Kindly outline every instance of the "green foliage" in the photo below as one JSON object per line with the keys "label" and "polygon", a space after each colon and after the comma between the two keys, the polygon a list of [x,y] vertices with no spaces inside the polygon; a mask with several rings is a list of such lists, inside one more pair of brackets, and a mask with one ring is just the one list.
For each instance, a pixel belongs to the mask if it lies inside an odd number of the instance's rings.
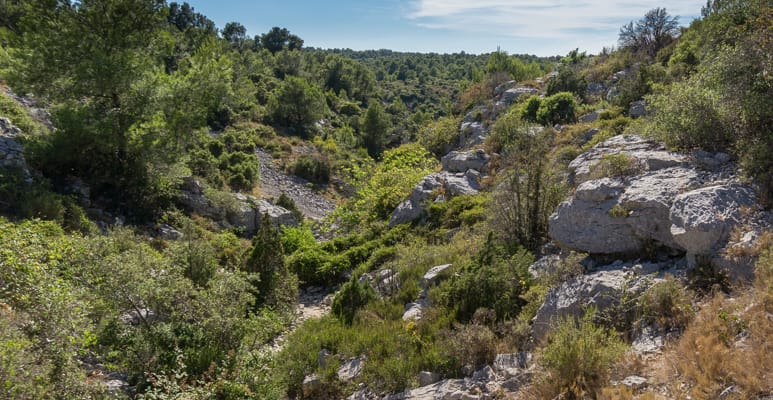
{"label": "green foliage", "polygon": [[648,97],[648,105],[655,111],[648,133],[664,141],[671,146],[680,149],[702,148],[711,151],[718,151],[727,150],[733,138],[733,132],[726,115],[727,109],[723,106],[719,93],[704,84],[697,77],[684,82],[676,83],[665,93]]}
{"label": "green foliage", "polygon": [[557,169],[548,157],[548,153],[552,145],[554,132],[550,129],[539,129],[524,123],[515,112],[511,112],[498,119],[487,142],[503,154],[503,161],[511,167],[510,171],[502,176],[503,182],[493,194],[493,212],[492,225],[512,251],[521,246],[535,251],[543,242],[547,234],[549,216],[564,197],[565,185]]}
{"label": "green foliage", "polygon": [[283,126],[290,128],[290,132],[306,138],[314,135],[313,124],[323,117],[326,109],[323,91],[316,86],[301,78],[288,75],[269,102],[269,109],[274,122]]}
{"label": "green foliage", "polygon": [[537,113],[540,107],[542,100],[538,95],[532,95],[523,102],[519,107],[519,114],[522,119],[526,121],[534,123],[538,122],[537,117]]}
{"label": "green foliage", "polygon": [[388,138],[387,137],[390,127],[390,122],[387,118],[382,106],[377,100],[372,100],[360,124],[363,143],[370,156],[375,159],[380,159]]}
{"label": "green foliage", "polygon": [[256,37],[255,43],[260,45],[260,47],[269,51],[272,53],[276,53],[282,50],[299,50],[302,48],[304,41],[298,36],[290,33],[288,29],[284,28],[274,27],[268,32],[263,34],[258,38]]}
{"label": "green foliage", "polygon": [[636,158],[626,153],[605,154],[599,162],[593,168],[591,175],[598,178],[605,177],[625,178],[634,175],[639,172],[641,168]]}
{"label": "green foliage", "polygon": [[375,167],[369,175],[368,180],[358,188],[356,197],[348,202],[341,210],[346,223],[361,223],[361,216],[368,220],[386,220],[401,201],[406,198],[410,191],[421,178],[434,170],[438,162],[418,143],[409,144],[384,152],[382,162]]}
{"label": "green foliage", "polygon": [[595,310],[591,308],[578,321],[571,317],[562,318],[551,334],[549,342],[542,352],[541,364],[548,370],[548,375],[542,383],[544,389],[550,397],[558,395],[570,399],[577,399],[592,396],[605,384],[612,365],[622,356],[626,346],[616,337],[614,332],[606,332],[603,327],[597,326],[593,323],[593,317]]}
{"label": "green foliage", "polygon": [[580,97],[584,96],[587,85],[585,80],[575,69],[570,66],[565,66],[561,68],[560,67],[558,75],[548,81],[546,91],[546,95],[550,96],[562,92],[570,92]]}
{"label": "green foliage", "polygon": [[518,81],[522,81],[535,78],[542,73],[541,67],[536,62],[526,63],[519,58],[508,56],[506,52],[499,50],[490,54],[487,63],[486,69],[489,74],[495,74],[499,72],[506,72],[512,80]]}
{"label": "green foliage", "polygon": [[479,222],[485,221],[487,215],[486,206],[489,202],[489,197],[485,195],[460,195],[443,202],[435,202],[429,205],[429,216],[427,224],[431,228],[445,228],[450,229],[460,227],[464,225],[468,226],[472,226]]}
{"label": "green foliage", "polygon": [[550,125],[575,122],[576,120],[575,114],[577,106],[577,102],[573,94],[568,92],[560,92],[542,99],[536,114],[536,121],[544,125]]}
{"label": "green foliage", "polygon": [[459,138],[458,131],[461,122],[459,118],[449,117],[443,117],[426,125],[419,131],[417,139],[419,143],[432,153],[439,158],[448,153],[458,142]]}
{"label": "green foliage", "polygon": [[331,311],[342,321],[347,324],[351,325],[357,311],[368,303],[377,298],[376,294],[367,282],[360,283],[358,280],[351,280],[343,285],[335,298],[331,307]]}
{"label": "green foliage", "polygon": [[279,305],[276,296],[289,296],[291,302],[296,298],[290,293],[279,293],[280,281],[287,280],[289,273],[284,260],[284,252],[278,229],[272,225],[271,218],[266,214],[261,216],[258,230],[253,238],[253,247],[244,267],[245,272],[257,275],[255,285],[257,292],[256,296],[257,304],[267,303],[275,306]]}
{"label": "green foliage", "polygon": [[319,155],[308,155],[304,154],[297,159],[293,167],[293,173],[313,183],[326,183],[330,180],[331,171],[330,164],[326,157]]}
{"label": "green foliage", "polygon": [[282,247],[286,254],[292,254],[300,250],[311,248],[318,245],[311,229],[308,225],[300,225],[296,227],[286,226],[282,226],[280,241],[281,239]]}
{"label": "green foliage", "polygon": [[[304,216],[295,203],[292,198],[290,198],[285,192],[281,192],[283,193],[276,199],[275,205],[282,207],[292,212],[295,218],[299,222],[304,222]],[[289,250],[288,253],[292,253]]]}
{"label": "green foliage", "polygon": [[656,323],[658,326],[667,331],[685,329],[693,316],[692,301],[692,296],[680,281],[670,276],[663,281],[657,283],[646,290],[642,295],[639,301],[642,309],[643,317],[647,321]]}
{"label": "green foliage", "polygon": [[39,136],[47,132],[47,128],[40,122],[32,118],[27,110],[20,104],[10,97],[0,92],[0,116],[8,118],[13,124],[20,128],[23,133],[30,136]]}
{"label": "green foliage", "polygon": [[487,254],[496,251],[493,247],[493,236],[490,236],[486,245],[479,255],[481,259],[462,268],[443,291],[442,297],[446,307],[456,309],[458,320],[463,321],[469,321],[479,308],[489,308],[494,310],[497,321],[517,316],[521,308],[525,303],[521,297],[526,290],[526,281],[528,273],[528,267],[533,261],[533,256],[525,250],[519,252],[509,257]]}

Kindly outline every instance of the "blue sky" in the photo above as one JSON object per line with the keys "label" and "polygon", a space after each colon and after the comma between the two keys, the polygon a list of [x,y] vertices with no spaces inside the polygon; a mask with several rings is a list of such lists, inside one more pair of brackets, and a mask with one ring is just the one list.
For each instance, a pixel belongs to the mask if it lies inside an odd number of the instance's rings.
{"label": "blue sky", "polygon": [[335,1],[305,0],[188,0],[195,10],[208,16],[221,28],[229,21],[238,21],[246,27],[250,36],[266,32],[273,26],[285,27],[305,40],[305,46],[328,48],[377,49],[385,48],[400,51],[451,53],[463,51],[470,53],[486,53],[496,50],[498,46],[509,53],[525,53],[543,56],[564,55],[574,48],[593,53],[615,45],[620,26],[629,21],[640,19],[649,9],[665,6],[670,14],[680,16],[680,24],[687,25],[699,13],[706,0],[649,0],[612,2],[600,0],[376,0],[369,1],[341,0]]}

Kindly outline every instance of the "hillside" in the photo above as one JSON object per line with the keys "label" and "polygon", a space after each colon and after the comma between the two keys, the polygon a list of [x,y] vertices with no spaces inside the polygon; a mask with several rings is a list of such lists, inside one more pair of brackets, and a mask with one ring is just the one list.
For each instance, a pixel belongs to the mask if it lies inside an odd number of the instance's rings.
{"label": "hillside", "polygon": [[660,7],[620,28],[619,47],[593,55],[577,49],[564,56],[435,54],[307,48],[297,35],[279,26],[251,39],[238,21],[221,28],[188,5],[155,0],[102,0],[74,2],[10,1],[0,8],[0,399],[61,399],[765,399],[773,396],[773,99],[773,8],[763,0],[711,0],[687,28]]}

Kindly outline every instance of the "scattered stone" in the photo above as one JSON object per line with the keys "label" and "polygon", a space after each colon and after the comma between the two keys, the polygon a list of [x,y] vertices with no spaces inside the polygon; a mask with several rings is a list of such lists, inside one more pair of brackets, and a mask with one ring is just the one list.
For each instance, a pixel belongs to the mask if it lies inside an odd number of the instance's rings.
{"label": "scattered stone", "polygon": [[640,389],[646,386],[648,381],[646,378],[639,376],[634,375],[624,378],[620,383],[623,385],[629,387],[633,389]]}
{"label": "scattered stone", "polygon": [[442,375],[438,373],[426,371],[420,371],[418,378],[419,382],[419,386],[427,386],[438,382],[442,379]]}
{"label": "scattered stone", "polygon": [[436,266],[428,270],[423,276],[420,282],[420,284],[423,288],[427,288],[434,284],[438,283],[440,279],[442,273],[452,267],[452,264],[446,264],[442,265]]}
{"label": "scattered stone", "polygon": [[641,117],[647,114],[646,102],[643,100],[638,100],[640,101],[635,101],[631,103],[628,114],[632,118],[636,118]]}
{"label": "scattered stone", "polygon": [[174,241],[182,239],[185,235],[183,233],[175,229],[171,226],[167,224],[161,224],[158,229],[158,234],[161,239],[169,241]]}
{"label": "scattered stone", "polygon": [[304,398],[319,398],[318,395],[321,394],[324,385],[321,380],[316,374],[305,376],[302,385],[302,391]]}
{"label": "scattered stone", "polygon": [[601,113],[605,111],[604,109],[599,109],[584,115],[579,118],[579,122],[587,123],[594,122],[598,120]]}
{"label": "scattered stone", "polygon": [[362,357],[358,357],[352,359],[345,363],[343,363],[337,372],[337,376],[341,382],[349,382],[353,380],[359,376],[362,373],[364,360]]}

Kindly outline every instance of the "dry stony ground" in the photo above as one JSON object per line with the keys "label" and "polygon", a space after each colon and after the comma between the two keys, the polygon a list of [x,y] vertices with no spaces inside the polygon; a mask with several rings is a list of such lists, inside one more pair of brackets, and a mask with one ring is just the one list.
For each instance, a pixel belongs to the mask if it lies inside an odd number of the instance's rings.
{"label": "dry stony ground", "polygon": [[334,202],[317,193],[309,187],[309,182],[297,176],[285,174],[275,162],[270,154],[261,149],[257,149],[256,152],[260,162],[260,187],[263,197],[276,199],[284,192],[290,197],[304,216],[315,221],[320,221],[335,210],[336,206]]}

